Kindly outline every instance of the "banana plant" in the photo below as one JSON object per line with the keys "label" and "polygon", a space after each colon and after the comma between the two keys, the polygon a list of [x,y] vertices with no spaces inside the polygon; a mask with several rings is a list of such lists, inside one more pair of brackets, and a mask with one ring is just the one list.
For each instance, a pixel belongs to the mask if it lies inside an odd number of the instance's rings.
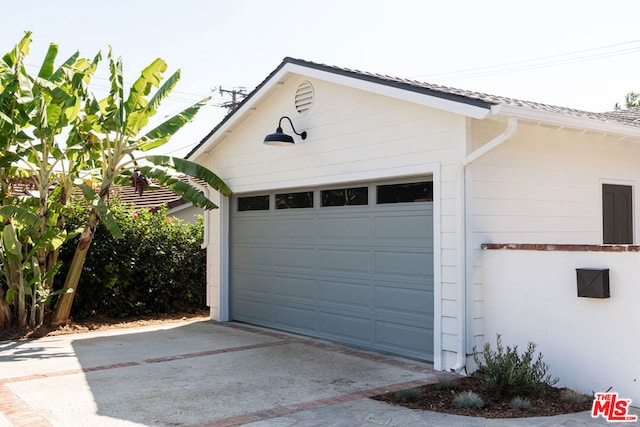
{"label": "banana plant", "polygon": [[58,298],[52,321],[53,324],[62,324],[68,321],[73,300],[80,278],[84,262],[99,221],[103,222],[108,230],[117,237],[122,235],[108,208],[109,191],[113,184],[127,183],[136,169],[148,177],[154,179],[199,207],[214,209],[216,205],[193,187],[175,177],[175,173],[182,173],[204,180],[214,189],[225,195],[230,195],[231,191],[216,174],[204,167],[186,160],[167,156],[150,156],[147,152],[168,142],[172,136],[194,117],[210,98],[204,98],[149,130],[149,122],[155,116],[162,101],[167,98],[180,79],[180,70],[176,71],[165,80],[164,75],[168,66],[160,57],[149,64],[126,92],[124,87],[122,60],[114,58],[110,49],[108,56],[110,88],[109,93],[105,98],[86,103],[84,110],[84,120],[76,126],[73,132],[82,136],[85,145],[91,148],[93,156],[87,162],[87,174],[76,182],[91,207],[91,211],[80,237],[64,285],[65,293]]}
{"label": "banana plant", "polygon": [[[6,254],[7,282],[8,292],[0,306],[0,316],[7,310],[6,301],[15,302],[16,318],[20,326],[25,323],[23,301],[31,301],[29,324],[42,324],[45,307],[51,299],[53,278],[58,269],[57,264],[59,245],[33,245],[49,235],[62,233],[64,229],[64,208],[73,190],[72,181],[84,167],[87,151],[78,151],[76,141],[79,135],[68,132],[72,126],[83,121],[82,108],[88,96],[89,83],[100,59],[98,54],[91,62],[75,53],[59,66],[55,66],[58,50],[57,45],[51,43],[37,75],[27,73],[23,63],[29,51],[31,33],[27,32],[15,48],[4,56],[0,62],[0,144],[4,149],[0,155],[0,183],[2,187],[1,206],[16,206],[34,211],[39,218],[37,229],[22,233],[29,236],[23,243],[28,253],[36,246],[35,258],[23,259],[14,253]],[[28,181],[35,190],[35,196],[18,198],[10,196],[12,185],[17,181]],[[16,235],[7,227],[13,220],[13,216],[3,216],[6,237]],[[43,282],[24,281],[25,273],[44,280]],[[28,292],[35,286],[39,287],[39,291]],[[33,265],[34,259],[39,263],[36,269]],[[22,226],[18,222],[14,231]],[[66,137],[66,144],[59,144]],[[14,291],[18,298],[13,298]]]}

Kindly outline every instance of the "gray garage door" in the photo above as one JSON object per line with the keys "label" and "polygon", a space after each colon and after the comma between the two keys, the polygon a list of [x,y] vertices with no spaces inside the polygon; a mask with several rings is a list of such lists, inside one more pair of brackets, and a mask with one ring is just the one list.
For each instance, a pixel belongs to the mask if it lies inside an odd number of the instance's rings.
{"label": "gray garage door", "polygon": [[320,337],[336,341],[428,360],[433,360],[433,224],[432,183],[428,181],[404,183],[358,185],[300,191],[264,193],[234,197],[231,219],[231,315],[234,320]]}

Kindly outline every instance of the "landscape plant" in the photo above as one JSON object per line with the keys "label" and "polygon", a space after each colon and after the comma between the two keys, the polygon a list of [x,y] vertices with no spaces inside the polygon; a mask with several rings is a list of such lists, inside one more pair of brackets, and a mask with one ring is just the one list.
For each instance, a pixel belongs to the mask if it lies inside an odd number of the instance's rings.
{"label": "landscape plant", "polygon": [[[193,224],[168,215],[166,204],[155,209],[139,208],[111,199],[110,209],[122,232],[122,238],[116,239],[102,223],[98,225],[92,245],[84,265],[82,277],[70,316],[76,321],[95,316],[107,316],[113,318],[120,318],[164,313],[189,312],[206,308],[206,250],[202,248],[204,232],[204,221],[201,215]],[[77,243],[77,237],[62,245],[60,256],[63,265],[55,288],[60,288]],[[72,229],[86,221],[89,212],[74,203],[75,209],[67,216],[68,226]]]}
{"label": "landscape plant", "polygon": [[498,397],[505,396],[524,396],[537,392],[545,387],[555,385],[559,380],[549,375],[549,367],[543,360],[543,355],[539,353],[535,356],[537,345],[532,342],[528,342],[526,350],[520,355],[517,346],[503,346],[501,337],[498,333],[496,341],[496,350],[492,349],[490,343],[485,343],[482,353],[474,352],[474,359],[479,369],[472,374],[479,379],[484,387]]}
{"label": "landscape plant", "polygon": [[459,393],[454,397],[453,404],[456,408],[481,408],[485,405],[484,401],[477,393],[470,391],[464,391]]}
{"label": "landscape plant", "polygon": [[[203,99],[154,126],[148,126],[163,100],[167,98],[180,79],[179,70],[164,79],[167,64],[161,59],[153,60],[129,88],[125,91],[121,58],[116,60],[109,49],[108,60],[110,89],[106,97],[97,99],[91,89],[91,79],[102,60],[100,52],[89,60],[76,53],[56,66],[58,46],[51,44],[37,73],[30,74],[23,63],[29,52],[31,33],[27,32],[17,45],[0,60],[0,219],[0,262],[2,269],[0,288],[0,328],[10,324],[34,326],[43,322],[46,306],[59,293],[52,320],[55,325],[67,322],[85,260],[98,224],[102,223],[113,236],[122,238],[122,233],[110,210],[109,203],[111,185],[119,183],[129,183],[135,172],[171,189],[195,206],[213,210],[216,206],[198,190],[175,176],[179,172],[201,179],[223,194],[230,195],[228,187],[211,171],[190,161],[168,156],[150,156],[145,153],[164,144],[195,115],[208,99]],[[53,280],[61,265],[58,259],[60,246],[70,238],[65,220],[69,197],[81,190],[89,214],[79,230],[80,236],[62,288],[56,291],[52,289]],[[30,195],[16,197],[13,190],[18,186],[30,189]]]}

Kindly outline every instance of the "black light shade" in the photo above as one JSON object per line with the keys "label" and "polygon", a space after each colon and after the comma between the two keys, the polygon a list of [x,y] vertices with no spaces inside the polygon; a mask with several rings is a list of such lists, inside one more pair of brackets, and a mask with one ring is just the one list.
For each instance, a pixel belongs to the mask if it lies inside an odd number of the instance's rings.
{"label": "black light shade", "polygon": [[289,146],[294,144],[293,137],[287,134],[283,133],[281,125],[282,119],[287,119],[289,122],[294,133],[297,135],[301,136],[302,140],[306,139],[307,133],[306,131],[299,133],[296,131],[290,118],[286,116],[280,118],[278,126],[275,133],[267,135],[264,139],[263,143],[267,145],[280,146]]}

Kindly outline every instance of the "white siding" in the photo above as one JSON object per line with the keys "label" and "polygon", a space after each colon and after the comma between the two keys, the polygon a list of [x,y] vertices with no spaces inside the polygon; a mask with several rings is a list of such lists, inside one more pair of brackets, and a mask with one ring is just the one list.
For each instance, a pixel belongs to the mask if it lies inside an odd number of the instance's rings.
{"label": "white siding", "polygon": [[[626,140],[610,137],[592,136],[571,131],[520,124],[516,136],[468,167],[472,183],[471,193],[473,197],[471,202],[473,246],[492,242],[594,244],[602,244],[601,184],[605,182],[622,183],[636,186],[640,179],[640,152],[639,141]],[[636,242],[639,233],[636,227]],[[636,219],[640,219],[636,208]]]}
{"label": "white siding", "polygon": [[[521,123],[515,136],[471,165],[468,169],[470,226],[469,246],[473,267],[473,344],[480,345],[485,341],[495,342],[495,333],[502,333],[505,344],[525,345],[527,341],[537,342],[551,368],[564,384],[588,392],[605,390],[612,386],[626,398],[640,400],[640,366],[637,359],[638,347],[630,327],[640,322],[635,306],[640,297],[636,283],[639,255],[626,253],[536,251],[480,250],[481,243],[602,244],[602,183],[620,183],[634,187],[635,243],[639,240],[639,209],[637,193],[640,180],[640,140],[631,138],[626,139]],[[575,269],[582,267],[609,267],[612,273],[612,298],[605,300],[577,298]],[[474,122],[473,141],[485,141],[501,129],[490,122]]]}
{"label": "white siding", "polygon": [[[265,190],[316,186],[344,182],[368,181],[398,177],[429,175],[434,176],[434,211],[435,230],[440,232],[435,238],[436,268],[443,259],[435,278],[436,312],[443,316],[435,319],[436,334],[442,325],[442,336],[436,336],[436,351],[440,343],[444,351],[455,352],[457,339],[454,326],[457,311],[456,298],[456,181],[458,165],[464,153],[466,137],[466,123],[464,117],[311,78],[316,96],[312,110],[301,117],[295,110],[293,101],[296,88],[305,78],[293,75],[280,84],[275,86],[268,95],[209,151],[199,161],[206,164],[225,180],[236,194]],[[291,147],[273,147],[262,144],[264,135],[274,132],[281,115],[290,116],[297,130],[309,132],[305,142],[295,135],[296,144]],[[210,267],[219,268],[220,250],[219,231],[211,231]],[[217,273],[211,273],[209,288],[213,314],[220,312],[215,295],[220,295]],[[441,360],[451,360],[451,354],[436,354],[436,368]],[[284,132],[293,135],[287,121],[282,123]],[[443,302],[437,304],[440,294]],[[219,224],[219,219],[211,222]]]}

